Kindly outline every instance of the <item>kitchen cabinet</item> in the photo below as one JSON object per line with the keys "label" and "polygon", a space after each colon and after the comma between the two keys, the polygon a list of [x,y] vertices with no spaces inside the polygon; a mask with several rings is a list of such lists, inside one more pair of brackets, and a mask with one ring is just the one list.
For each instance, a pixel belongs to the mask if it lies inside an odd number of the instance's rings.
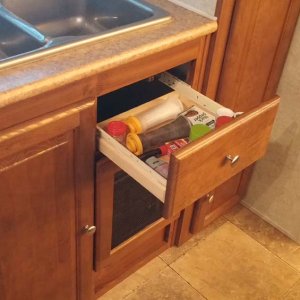
{"label": "kitchen cabinet", "polygon": [[[113,162],[103,157],[96,163],[96,175],[95,222],[98,229],[95,236],[94,260],[95,294],[99,296],[151,259],[172,245],[180,208],[176,213],[171,207],[169,213],[158,199],[151,194],[136,181],[129,177]],[[185,43],[177,47],[173,47],[168,50],[163,50],[158,53],[125,65],[120,69],[113,70],[99,74],[101,85],[101,94],[98,101],[98,113],[100,117],[107,115],[111,116],[111,111],[121,107],[132,106],[131,102],[144,97],[148,98],[147,101],[151,100],[151,95],[161,94],[160,90],[153,81],[154,86],[149,82],[149,87],[139,80],[157,75],[166,70],[186,63],[189,71],[188,80],[192,86],[197,87],[201,84],[204,71],[207,44],[210,37],[203,37],[190,42]],[[117,200],[123,192],[118,191],[121,187],[120,179],[116,180],[119,175],[129,182],[124,186],[131,191],[131,197]],[[132,218],[141,219],[143,224],[136,223],[126,232],[126,224],[118,222],[117,217],[113,218],[115,213],[123,214],[123,219],[128,222],[132,222]],[[131,93],[134,97],[125,96],[117,93],[114,97],[108,97],[106,106],[104,99],[108,93],[117,91],[125,87],[132,89]],[[116,229],[117,225],[125,227],[119,235],[124,236],[118,243],[118,233]],[[136,93],[131,86],[135,84],[142,87]],[[119,207],[125,210],[116,212],[116,203],[120,203]],[[126,207],[126,202],[137,206]],[[144,213],[144,216],[134,214],[135,209],[137,213]],[[136,200],[132,193],[140,195]],[[129,191],[125,189],[124,194],[130,195]],[[145,216],[148,208],[148,218]],[[99,150],[103,152],[101,144]],[[127,212],[131,209],[133,214]]]}
{"label": "kitchen cabinet", "polygon": [[[94,216],[98,217],[97,222],[103,222],[98,216],[109,209],[109,202],[96,201],[96,211],[94,207],[96,136],[96,96],[115,90],[178,65],[186,63],[190,64],[190,76],[195,86],[201,80],[199,76],[203,74],[205,49],[208,40],[205,36],[163,49],[139,59],[124,63],[122,67],[100,70],[94,77],[86,77],[42,93],[36,93],[20,102],[13,102],[0,109],[0,167],[0,200],[2,208],[0,218],[0,243],[9,245],[0,250],[1,263],[0,274],[0,291],[1,299],[94,299],[97,292],[106,290],[122,278],[164,250],[171,246],[177,216],[166,219],[161,217],[147,225],[133,237],[118,245],[109,253],[103,251],[108,242],[96,238],[104,232],[109,234],[109,227],[99,226],[94,245],[92,235],[95,230]],[[101,173],[102,166],[97,163],[98,174],[109,175]],[[104,190],[97,188],[97,199]],[[102,177],[96,176],[101,186]],[[100,259],[96,254],[100,250]],[[97,258],[100,263],[97,267]]]}
{"label": "kitchen cabinet", "polygon": [[[293,34],[300,10],[300,2],[296,0],[280,1],[274,5],[274,1],[265,1],[219,0],[217,4],[216,13],[218,17],[218,32],[212,33],[203,85],[199,88],[203,93],[221,104],[234,110],[247,112],[274,97]],[[224,213],[238,202],[245,194],[253,169],[252,165],[237,176],[235,180],[230,180],[214,190],[209,192],[209,196],[203,198],[203,203],[196,204],[194,214],[192,206],[183,213],[180,219],[176,243],[180,245],[190,238],[192,233],[199,230]],[[212,194],[216,197],[211,198]]]}
{"label": "kitchen cabinet", "polygon": [[91,273],[92,269],[92,254],[90,250],[92,237],[85,234],[84,225],[93,225],[92,211],[93,203],[93,163],[92,156],[94,145],[94,128],[89,126],[93,118],[95,101],[89,100],[76,105],[27,121],[2,132],[0,138],[0,188],[1,194],[0,201],[1,205],[0,216],[0,241],[1,245],[0,254],[0,298],[4,300],[17,299],[54,299],[71,300],[75,299],[80,295],[85,299],[91,299],[93,294]]}
{"label": "kitchen cabinet", "polygon": [[[266,105],[264,102],[276,97],[276,89],[299,12],[300,6],[298,1],[281,1],[279,5],[274,6],[272,1],[252,1],[248,4],[246,1],[220,0],[217,5],[217,14],[219,18],[219,27],[217,32],[210,37],[210,44],[205,43],[203,60],[197,60],[196,77],[191,73],[187,73],[187,81],[191,83],[194,88],[218,102],[235,110],[249,112],[255,108],[259,110]],[[180,245],[240,201],[244,194],[252,171],[252,166],[243,171],[234,173],[227,177],[222,175],[222,180],[210,187],[204,179],[206,190],[200,193],[196,193],[190,202],[185,197],[185,204],[181,208],[179,219],[175,219],[176,229],[173,236],[175,244]],[[181,184],[184,189],[190,186],[195,176],[194,171],[195,165],[189,161],[189,155],[182,154],[183,158],[187,158],[186,168],[190,169],[192,176]],[[176,180],[172,187],[172,192],[178,195],[178,184],[176,177],[171,175],[171,180]],[[212,181],[217,180],[218,171],[214,169]],[[233,144],[241,145],[238,140],[233,140]],[[226,144],[226,134],[222,146]],[[179,159],[181,168],[184,163]],[[203,68],[203,61],[207,62]],[[213,150],[208,153],[215,153]],[[169,214],[165,212],[165,217]]]}
{"label": "kitchen cabinet", "polygon": [[226,183],[221,185],[214,190],[210,192],[204,197],[195,203],[193,210],[193,215],[189,218],[191,219],[190,228],[190,233],[194,234],[198,233],[209,224],[218,217],[224,214],[227,210],[240,201],[240,197],[238,195],[238,190],[241,179],[241,175],[240,173],[230,178]]}
{"label": "kitchen cabinet", "polygon": [[[216,28],[215,24],[199,18],[195,23],[181,20],[180,8],[173,9],[175,18],[170,23],[145,29],[132,41],[133,33],[99,43],[64,52],[40,61],[28,63],[31,68],[21,66],[0,72],[6,84],[0,84],[3,99],[9,102],[0,108],[0,201],[2,208],[0,215],[0,239],[2,247],[0,251],[0,299],[94,299],[151,259],[175,243],[180,244],[207,225],[239,200],[245,190],[250,171],[244,169],[262,156],[265,151],[278,103],[273,87],[279,76],[296,18],[296,1],[280,1],[280,10],[285,9],[285,17],[279,22],[258,22],[253,18],[243,27],[241,14],[246,12],[246,1],[224,1],[217,1],[220,21],[218,34],[209,36]],[[246,112],[242,117],[172,155],[169,180],[165,180],[155,196],[145,190],[138,178],[132,179],[130,172],[106,153],[96,160],[96,103],[102,102],[103,96],[149,78],[154,79],[163,72],[182,65],[189,71],[183,76],[195,95],[202,98],[198,91],[223,105]],[[272,52],[273,61],[266,66],[269,71],[259,77],[259,89],[269,87],[263,98],[250,95],[256,87],[249,89],[253,76],[253,68],[260,75],[260,69],[249,67],[257,54],[261,57]],[[260,47],[252,43],[257,33],[247,40],[247,49],[240,49],[244,35],[253,32],[250,28],[265,28],[271,24],[274,31],[272,44],[269,40]],[[133,205],[132,211],[125,206],[122,196],[134,191],[142,197],[131,198]],[[252,1],[258,8],[267,3],[258,14],[271,19],[267,8],[271,1]],[[228,155],[240,155],[240,161],[233,165],[224,158]],[[126,225],[126,216],[132,221],[134,214],[145,216],[140,220]],[[107,108],[119,107],[124,99],[120,98]],[[241,56],[235,61],[235,48],[248,57]],[[172,8],[166,1],[154,0],[158,4]],[[149,175],[147,188],[151,188],[151,177]],[[98,112],[101,117],[103,113],[98,104]],[[203,29],[194,26],[203,23]],[[257,15],[257,10],[252,10],[253,16]]]}
{"label": "kitchen cabinet", "polygon": [[[169,174],[167,180],[154,171],[103,130],[110,120],[124,120],[129,116],[133,116],[165,101],[170,97],[178,97],[186,108],[196,105],[202,107],[214,114],[222,106],[197,92],[188,85],[169,74],[160,74],[161,85],[165,84],[174,91],[102,122],[97,127],[99,135],[99,151],[106,156],[98,162],[96,172],[96,223],[99,230],[96,234],[95,261],[99,294],[107,289],[105,285],[112,285],[121,275],[135,264],[139,264],[155,253],[159,253],[168,247],[172,241],[170,234],[173,230],[174,222],[178,220],[179,215],[203,196],[237,174],[258,159],[265,153],[278,105],[278,98],[273,99],[254,110],[237,118],[227,125],[188,145],[172,154],[169,166]],[[231,161],[226,158],[230,155],[239,157],[239,162]],[[140,210],[138,201],[150,209]],[[119,213],[124,220],[117,221]],[[123,229],[126,237],[120,240],[120,236],[124,236]],[[127,172],[120,175],[120,170]],[[156,235],[152,242],[150,238]]]}
{"label": "kitchen cabinet", "polygon": [[[171,245],[175,223],[174,219],[159,218],[144,228],[132,239],[126,240],[126,248],[119,244],[109,255],[112,260],[102,260],[102,248],[107,245],[107,241],[94,245],[93,236],[95,221],[93,216],[102,214],[103,202],[101,209],[96,211],[94,207],[96,137],[96,97],[156,74],[177,65],[191,62],[191,72],[198,76],[190,76],[196,86],[200,80],[199,76],[204,67],[205,46],[208,40],[205,35],[159,49],[137,59],[132,59],[115,68],[101,69],[93,76],[83,76],[71,83],[53,86],[55,79],[51,78],[47,83],[49,90],[41,92],[37,90],[43,86],[39,81],[28,88],[30,95],[18,102],[12,97],[0,108],[0,201],[2,208],[0,218],[0,240],[2,245],[8,244],[0,250],[1,263],[0,274],[0,298],[6,300],[15,299],[94,299],[101,279],[101,289],[110,287],[122,278]],[[98,250],[101,254],[100,270],[96,263]],[[100,227],[97,234],[105,232],[109,227]],[[31,74],[23,80],[31,80]],[[14,74],[15,69],[6,72]],[[38,76],[44,76],[42,70]],[[110,273],[118,268],[117,273]],[[128,269],[128,263],[133,267]],[[109,208],[109,202],[105,208]]]}

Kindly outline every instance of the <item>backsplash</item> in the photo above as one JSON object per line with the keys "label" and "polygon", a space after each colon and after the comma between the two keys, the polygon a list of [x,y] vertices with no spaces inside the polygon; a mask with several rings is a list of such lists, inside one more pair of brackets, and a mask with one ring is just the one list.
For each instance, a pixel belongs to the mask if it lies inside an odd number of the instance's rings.
{"label": "backsplash", "polygon": [[215,12],[217,0],[176,0],[177,2],[181,2],[184,4],[190,5],[191,6],[211,16],[215,16]]}

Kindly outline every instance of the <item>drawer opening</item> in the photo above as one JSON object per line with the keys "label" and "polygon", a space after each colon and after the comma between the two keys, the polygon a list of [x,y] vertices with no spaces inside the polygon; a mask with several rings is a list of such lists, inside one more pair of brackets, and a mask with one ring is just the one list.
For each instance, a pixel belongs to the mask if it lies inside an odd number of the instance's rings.
{"label": "drawer opening", "polygon": [[[107,119],[129,110],[173,91],[173,89],[169,87],[165,84],[159,81],[159,75],[158,75],[135,83],[99,97],[97,103],[97,122],[101,122]],[[168,71],[171,75],[172,74],[181,80],[186,82],[188,79],[188,71],[191,63],[190,62],[179,66]]]}
{"label": "drawer opening", "polygon": [[[123,92],[128,96],[132,96],[131,91],[139,91],[141,95],[147,95],[143,99],[144,104],[105,120],[99,123],[97,127],[99,136],[99,151],[101,152],[127,173],[140,183],[156,197],[162,202],[164,202],[166,192],[167,180],[132,153],[124,146],[112,138],[104,129],[111,120],[123,120],[137,112],[144,111],[160,103],[162,103],[172,95],[176,95],[181,100],[186,110],[194,105],[201,107],[215,115],[218,109],[222,106],[194,90],[188,85],[175,77],[167,73],[163,73],[158,79],[151,82],[140,82],[133,86],[127,87],[119,94],[118,91],[107,96],[104,101],[109,101],[109,97],[118,98]],[[153,100],[153,93],[161,95]],[[148,97],[148,90],[155,89],[150,93],[152,97]],[[129,107],[134,102],[129,102]],[[104,119],[104,116],[99,119]],[[101,113],[101,105],[100,110]]]}
{"label": "drawer opening", "polygon": [[98,144],[99,151],[115,164],[143,186],[164,204],[164,217],[170,217],[197,200],[201,197],[244,169],[264,155],[268,142],[279,101],[278,97],[273,99],[257,108],[239,117],[222,127],[190,143],[185,147],[174,152],[170,155],[169,172],[167,179],[159,174],[106,132],[105,128],[110,121],[117,120],[124,120],[148,109],[158,103],[164,103],[171,94],[179,98],[186,108],[196,105],[215,115],[219,109],[224,107],[194,90],[190,86],[167,73],[162,73],[159,78],[162,84],[166,85],[172,92],[150,101],[97,124]]}

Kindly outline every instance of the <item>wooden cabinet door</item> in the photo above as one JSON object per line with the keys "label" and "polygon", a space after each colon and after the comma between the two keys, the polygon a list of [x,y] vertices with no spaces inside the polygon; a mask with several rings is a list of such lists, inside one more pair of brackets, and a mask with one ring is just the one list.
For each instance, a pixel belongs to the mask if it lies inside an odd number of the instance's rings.
{"label": "wooden cabinet door", "polygon": [[20,153],[1,161],[0,178],[1,203],[0,218],[0,242],[2,246],[0,250],[0,294],[2,299],[76,299],[76,255],[75,232],[75,215],[73,149],[73,134],[68,134],[28,149],[25,153]]}
{"label": "wooden cabinet door", "polygon": [[126,174],[116,165],[111,161],[106,158],[101,158],[96,165],[96,183],[95,220],[97,227],[97,231],[95,235],[94,257],[95,261],[95,287],[96,295],[100,296],[123,279],[163,251],[170,247],[174,226],[174,219],[165,220],[162,216],[162,211],[163,205],[154,196]]}
{"label": "wooden cabinet door", "polygon": [[[79,266],[84,245],[83,239],[88,239],[92,250],[92,237],[80,236],[80,229],[83,225],[80,221],[80,212],[78,208],[80,201],[80,183],[77,173],[81,163],[78,159],[78,144],[80,140],[80,110],[72,109],[27,123],[2,133],[0,137],[0,264],[0,300],[60,300],[92,299],[80,297],[80,273]],[[90,256],[90,271],[92,275],[92,260]],[[92,197],[85,200],[88,205],[88,200],[93,201]],[[85,189],[89,188],[87,183]]]}

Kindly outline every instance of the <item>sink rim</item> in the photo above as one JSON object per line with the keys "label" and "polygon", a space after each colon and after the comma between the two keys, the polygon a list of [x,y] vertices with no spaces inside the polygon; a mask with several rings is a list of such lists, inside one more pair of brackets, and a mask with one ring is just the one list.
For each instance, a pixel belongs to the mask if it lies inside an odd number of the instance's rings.
{"label": "sink rim", "polygon": [[53,38],[49,37],[45,37],[45,35],[34,26],[17,16],[0,4],[2,7],[19,20],[24,21],[25,24],[32,28],[38,33],[45,38],[46,42],[45,45],[33,50],[16,55],[0,60],[0,70],[27,62],[32,61],[61,52],[61,51],[88,44],[97,42],[103,40],[125,33],[167,22],[172,20],[172,17],[164,10],[143,0],[138,0],[142,4],[153,10],[153,16],[143,20],[138,21],[102,32],[91,35],[73,36],[65,36]]}

